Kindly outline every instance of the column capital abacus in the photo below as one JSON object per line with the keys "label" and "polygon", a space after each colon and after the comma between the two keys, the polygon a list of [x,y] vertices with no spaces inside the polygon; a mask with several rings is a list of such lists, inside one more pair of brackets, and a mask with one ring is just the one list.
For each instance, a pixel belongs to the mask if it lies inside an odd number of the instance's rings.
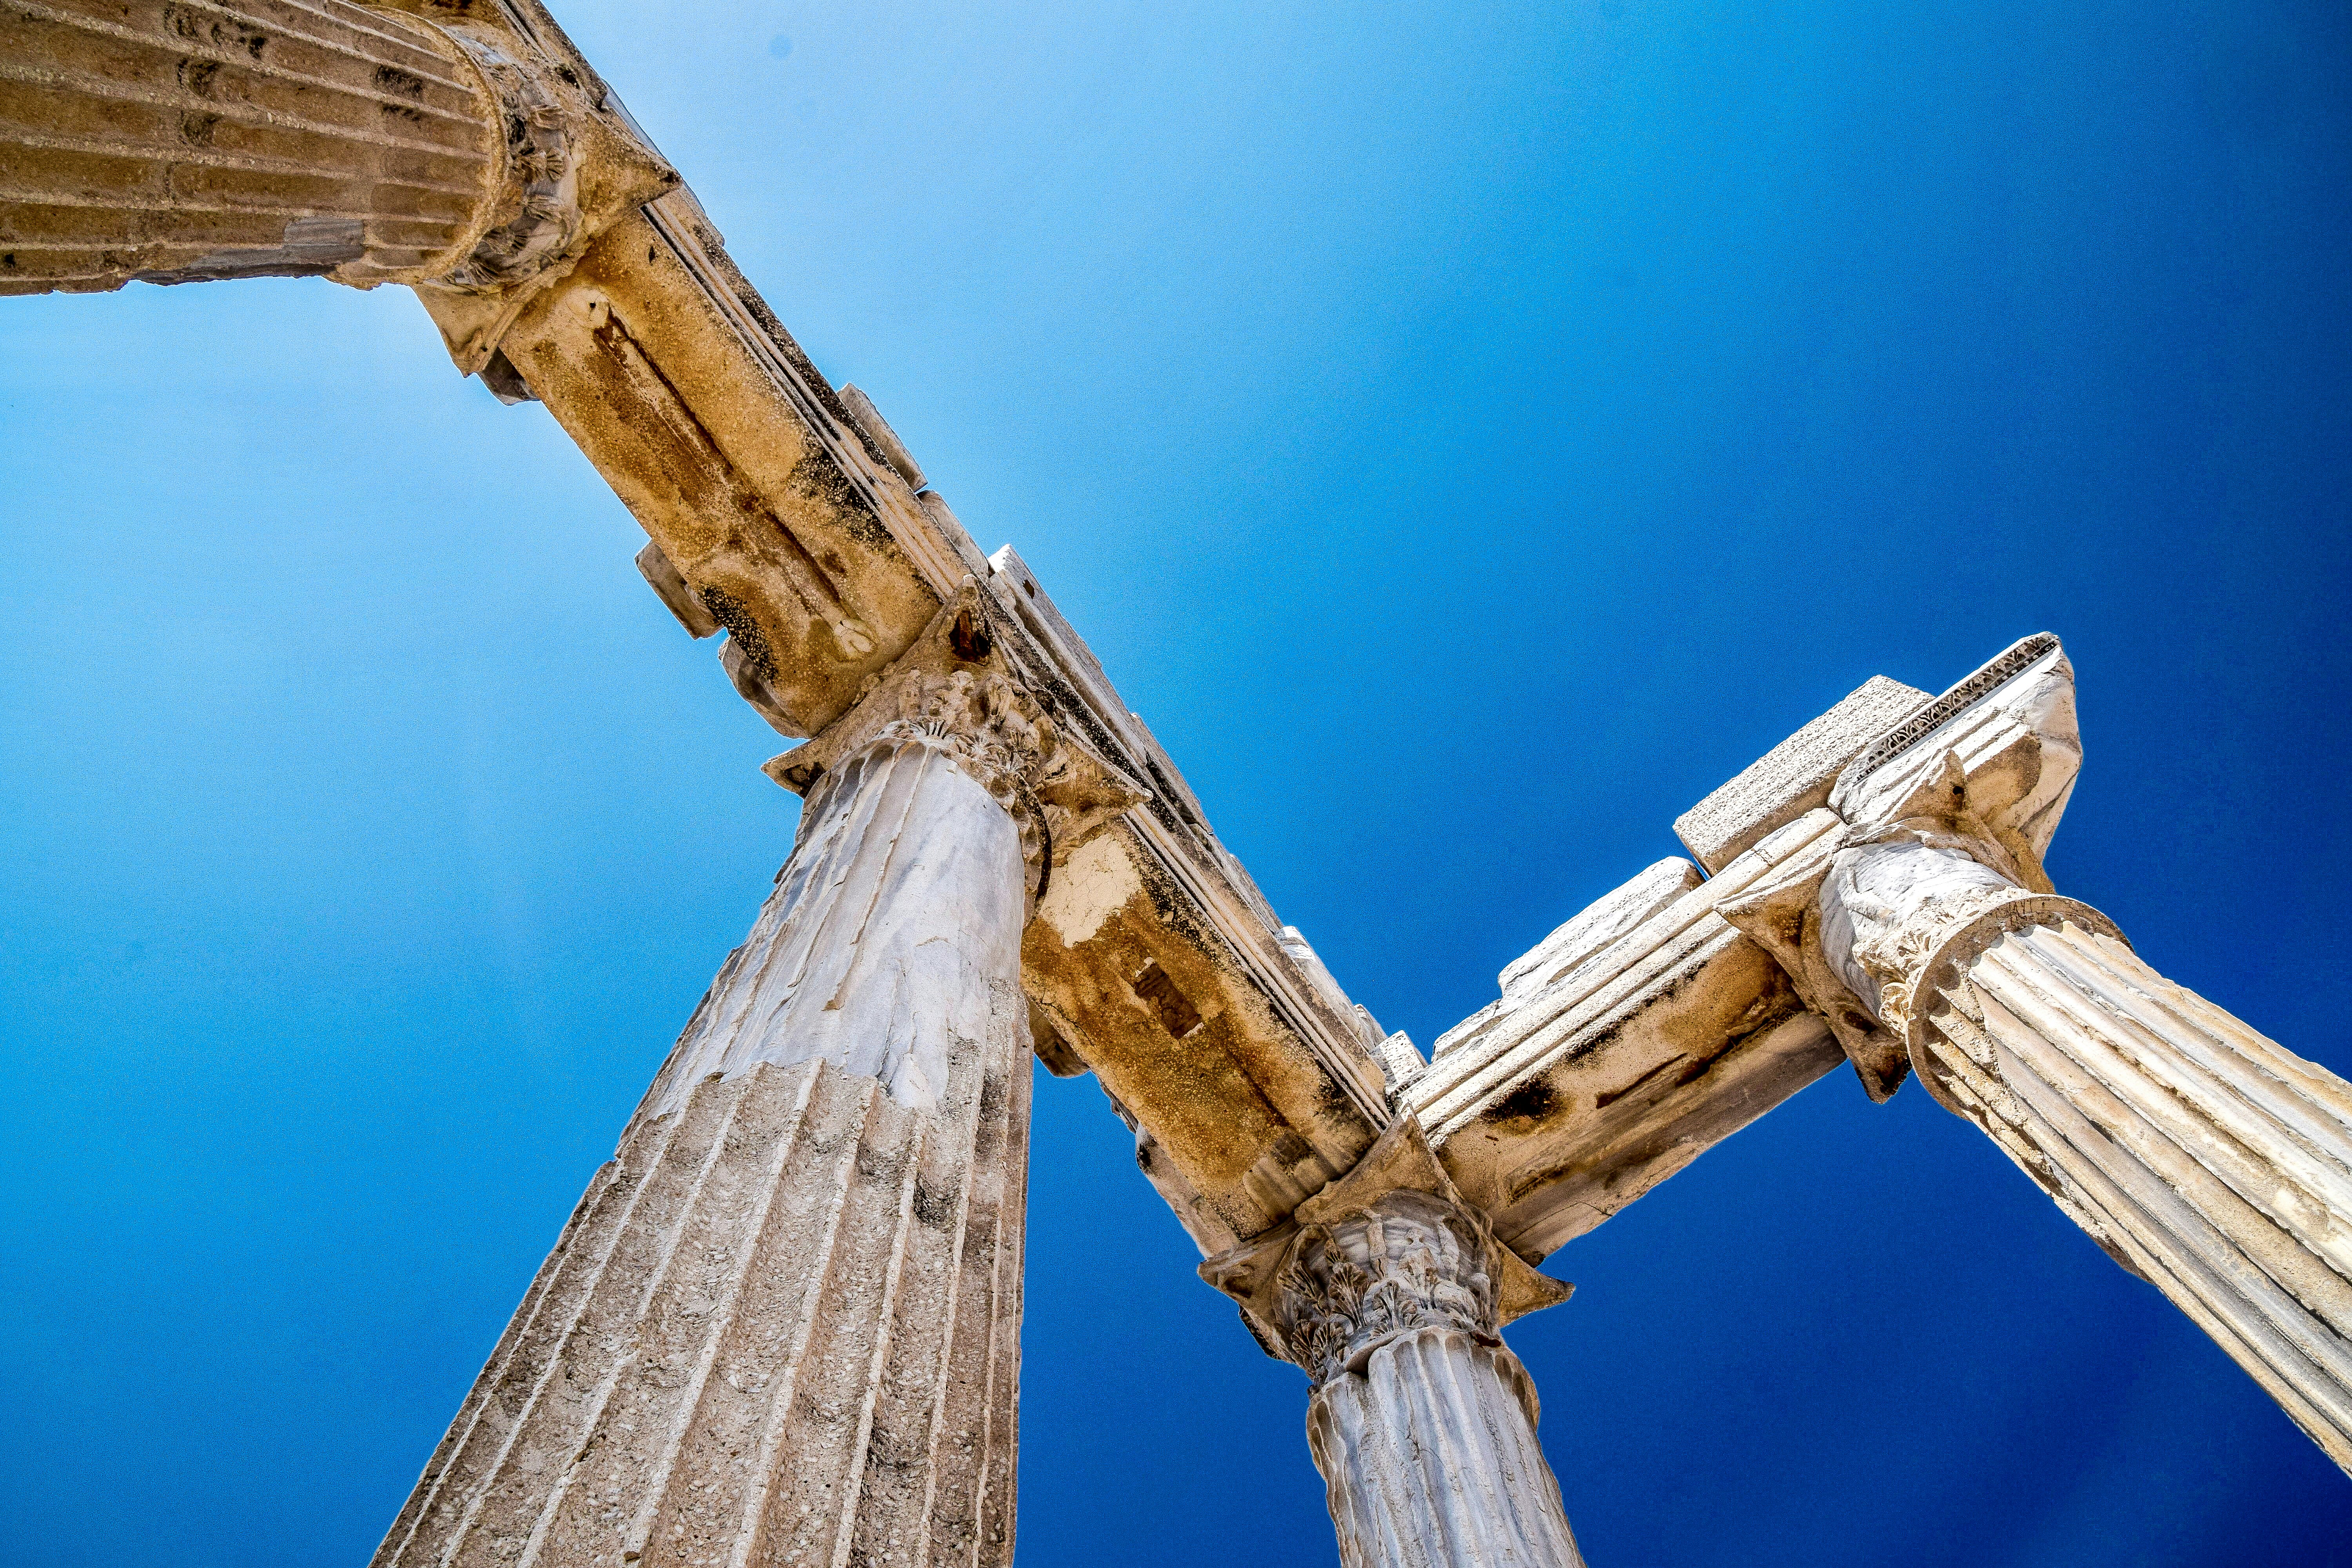
{"label": "column capital abacus", "polygon": [[970,578],[899,660],[867,680],[858,700],[818,737],[764,763],[769,777],[815,803],[829,779],[853,758],[877,748],[916,746],[946,754],[1007,811],[1020,832],[1032,909],[1050,880],[1052,868],[1149,795],[1143,787],[1058,725],[1045,712],[1000,649],[988,603]]}
{"label": "column capital abacus", "polygon": [[1347,1372],[1360,1372],[1374,1350],[1423,1330],[1455,1330],[1486,1345],[1500,1345],[1499,1328],[1528,1312],[1566,1300],[1574,1288],[1542,1274],[1496,1237],[1486,1216],[1462,1197],[1432,1151],[1416,1119],[1407,1113],[1394,1122],[1355,1167],[1302,1203],[1286,1222],[1199,1265],[1202,1279],[1236,1300],[1250,1329],[1269,1353],[1300,1365],[1318,1390]]}

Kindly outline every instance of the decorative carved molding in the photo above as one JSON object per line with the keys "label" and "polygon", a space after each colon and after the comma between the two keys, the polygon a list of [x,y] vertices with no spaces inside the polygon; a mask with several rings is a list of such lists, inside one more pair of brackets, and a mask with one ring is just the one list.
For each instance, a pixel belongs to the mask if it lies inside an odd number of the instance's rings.
{"label": "decorative carved molding", "polygon": [[1365,1358],[1383,1344],[1423,1329],[1455,1329],[1497,1345],[1500,1328],[1521,1315],[1567,1300],[1574,1288],[1541,1274],[1495,1237],[1487,1217],[1463,1199],[1432,1151],[1416,1118],[1402,1114],[1354,1168],[1302,1202],[1283,1226],[1209,1258],[1199,1267],[1203,1279],[1236,1300],[1252,1332],[1271,1353],[1302,1365],[1318,1388],[1343,1371],[1361,1371]]}
{"label": "decorative carved molding", "polygon": [[491,140],[498,155],[497,172],[477,210],[474,231],[453,264],[437,264],[429,276],[396,279],[414,283],[460,370],[481,374],[526,305],[571,272],[595,239],[617,221],[679,185],[679,179],[537,0],[501,0],[498,5],[449,6],[445,0],[375,0],[382,9],[404,13],[478,77],[495,114]]}
{"label": "decorative carved molding", "polygon": [[1915,745],[2040,658],[2060,647],[2059,639],[2052,633],[2038,633],[2023,638],[1885,734],[1844,770],[1840,782],[1863,780]]}
{"label": "decorative carved molding", "polygon": [[1471,1213],[1428,1194],[1403,1189],[1383,1194],[1360,1210],[1300,1231],[1277,1278],[1276,1325],[1288,1353],[1318,1388],[1348,1372],[1360,1372],[1375,1349],[1423,1329],[1455,1329],[1487,1345],[1498,1345],[1495,1284],[1488,1267],[1497,1244]]}
{"label": "decorative carved molding", "polygon": [[577,132],[545,73],[518,58],[511,47],[466,28],[446,27],[439,29],[474,68],[496,104],[503,154],[499,179],[485,212],[479,236],[463,258],[432,282],[468,294],[496,290],[527,279],[572,246],[583,224]]}
{"label": "decorative carved molding", "polygon": [[[1958,752],[1908,763],[1908,790],[1889,798],[1885,820],[1852,826],[1757,889],[1717,906],[1720,914],[1770,952],[1808,1005],[1827,1020],[1874,1102],[1889,1099],[1918,1059],[1915,1029],[1924,978],[1935,957],[1961,931],[1990,910],[2049,895],[2049,884],[2030,847],[2018,835],[1998,833],[1973,802],[1971,782]],[[2093,927],[2113,933],[2112,922],[2071,900],[2058,900]]]}
{"label": "decorative carved molding", "polygon": [[878,747],[918,745],[946,753],[1008,812],[1019,827],[1024,858],[1031,872],[1031,907],[1049,884],[1053,867],[1149,795],[1138,784],[1055,723],[1017,681],[997,647],[987,605],[970,580],[899,660],[868,682],[861,699],[815,741],[770,760],[762,771],[817,805],[825,780],[854,756]]}

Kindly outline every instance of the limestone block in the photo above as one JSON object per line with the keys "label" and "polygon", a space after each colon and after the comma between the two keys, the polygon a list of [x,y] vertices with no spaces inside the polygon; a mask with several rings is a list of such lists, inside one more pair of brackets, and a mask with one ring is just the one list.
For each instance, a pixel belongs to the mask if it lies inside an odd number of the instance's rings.
{"label": "limestone block", "polygon": [[866,393],[852,384],[845,384],[840,389],[840,396],[855,426],[879,451],[913,490],[921,491],[925,482],[922,470]]}
{"label": "limestone block", "polygon": [[1521,987],[1452,1032],[1406,1096],[1462,1193],[1493,1217],[1497,1236],[1525,1257],[1538,1258],[1599,1224],[1718,1142],[1836,1066],[1841,1051],[1766,952],[1718,917],[1714,908],[1828,841],[1838,823],[1822,808],[1777,831],[1703,883],[1680,861],[1661,862],[1569,924],[1537,952],[1504,973]]}
{"label": "limestone block", "polygon": [[1674,831],[1709,874],[1719,874],[1731,860],[1772,831],[1828,803],[1830,790],[1843,767],[1928,700],[1928,694],[1884,677],[1874,677],[1676,819]]}

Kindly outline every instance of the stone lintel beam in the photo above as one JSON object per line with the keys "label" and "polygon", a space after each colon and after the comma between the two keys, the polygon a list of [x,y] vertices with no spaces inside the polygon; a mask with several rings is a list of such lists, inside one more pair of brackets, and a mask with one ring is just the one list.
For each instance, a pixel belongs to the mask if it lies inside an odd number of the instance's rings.
{"label": "stone lintel beam", "polygon": [[1460,1188],[1492,1216],[1497,1236],[1536,1258],[1594,1226],[1739,1128],[1847,1059],[1874,1099],[1900,1082],[1906,1058],[1875,1021],[1811,984],[1797,944],[1781,944],[1748,917],[1726,919],[1760,888],[1822,877],[1848,834],[1832,791],[1931,733],[1958,754],[1962,770],[2019,853],[2038,862],[2070,795],[2081,752],[2073,721],[2071,677],[2054,637],[2028,637],[1939,698],[1876,677],[1685,815],[1675,827],[1712,876],[1679,858],[1661,861],[1571,921],[1502,973],[1501,998],[1436,1041],[1430,1068],[1403,1089]]}
{"label": "stone lintel beam", "polygon": [[[218,138],[284,136],[294,108],[349,99],[356,114],[415,124],[383,81],[424,80],[420,110],[466,167],[437,180],[467,193],[490,188],[495,172],[569,170],[583,216],[516,236],[466,206],[509,269],[494,278],[326,261],[292,268],[352,281],[413,280],[455,361],[508,400],[543,402],[650,535],[639,567],[691,634],[728,633],[720,658],[736,689],[775,730],[794,740],[824,734],[911,647],[971,578],[1009,675],[1044,715],[1150,795],[1043,880],[1024,943],[1024,973],[1045,1058],[1063,1071],[1092,1069],[1139,1129],[1139,1157],[1206,1253],[1262,1232],[1364,1152],[1390,1118],[1382,1071],[1366,1047],[1366,1016],[1282,939],[1283,924],[1211,828],[1182,776],[1016,554],[983,557],[964,531],[869,397],[837,395],[731,261],[716,227],[534,0],[402,0],[391,6],[242,0],[132,7],[139,40],[82,0],[14,0],[0,18],[35,79],[0,80],[0,147],[14,145],[0,178],[65,179],[74,167],[57,134],[111,66],[39,73],[76,48],[131,48],[159,92],[225,95]],[[425,153],[346,155],[333,137],[270,143],[268,174],[334,187],[300,215],[371,214],[374,181]],[[191,153],[171,121],[153,188],[189,189],[182,164],[224,180],[261,157],[261,142]],[[517,210],[544,217],[562,204],[531,184]],[[341,65],[317,54],[324,17],[337,20]],[[191,278],[289,270],[251,259]],[[161,264],[130,253],[104,288]],[[540,142],[570,136],[568,163]]]}
{"label": "stone lintel beam", "polygon": [[1780,829],[1706,881],[1683,859],[1663,861],[1562,929],[1534,953],[1549,961],[1507,971],[1505,996],[1436,1041],[1430,1068],[1403,1090],[1455,1182],[1492,1218],[1497,1236],[1523,1255],[1538,1259],[1599,1224],[1719,1141],[1837,1065],[1839,1048],[1764,951],[1721,919],[1714,905],[1806,849],[1829,826],[1822,810]]}

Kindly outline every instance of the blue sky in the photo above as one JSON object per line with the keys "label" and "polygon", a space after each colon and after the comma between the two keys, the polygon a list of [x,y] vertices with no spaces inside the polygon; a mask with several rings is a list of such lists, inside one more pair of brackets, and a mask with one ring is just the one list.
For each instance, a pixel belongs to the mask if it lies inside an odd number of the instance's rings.
{"label": "blue sky", "polygon": [[[870,390],[984,547],[1014,542],[1181,763],[1227,841],[1358,998],[1423,1043],[1492,996],[1496,971],[1563,918],[1668,852],[1674,816],[1872,673],[1939,689],[2025,632],[2058,631],[2077,664],[2088,762],[2049,866],[2162,968],[2310,1058],[2352,1071],[2346,885],[2352,473],[2352,17],[2326,3],[1244,5],[562,5],[558,14],[696,186],[742,264],[828,375]],[[636,527],[548,418],[456,377],[412,296],[283,281],[0,302],[0,1564],[352,1564],[372,1550],[577,1195],[789,848],[794,803],[755,771],[774,741],[635,577]],[[2200,1334],[2083,1238],[1979,1135],[1912,1089],[1877,1109],[1842,1074],[1787,1104],[1548,1264],[1580,1293],[1512,1331],[1543,1393],[1545,1442],[1594,1568],[1771,1563],[2289,1567],[2352,1563],[2352,1488]],[[1304,1379],[1257,1352],[1145,1184],[1092,1083],[1040,1080],[1033,1158],[1020,1523],[1024,1563],[1330,1564],[1334,1552],[1303,1438]]]}

